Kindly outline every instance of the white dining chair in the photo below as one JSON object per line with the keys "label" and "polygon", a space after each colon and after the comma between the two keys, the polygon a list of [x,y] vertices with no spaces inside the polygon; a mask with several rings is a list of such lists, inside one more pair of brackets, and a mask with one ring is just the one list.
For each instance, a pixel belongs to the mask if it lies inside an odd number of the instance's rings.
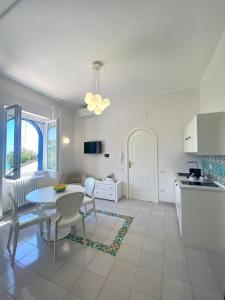
{"label": "white dining chair", "polygon": [[[40,231],[42,234],[43,223],[45,222],[46,223],[47,233],[47,241],[49,244],[50,236],[50,220],[46,214],[41,210],[38,209],[29,211],[29,212],[19,215],[18,214],[18,207],[16,202],[12,194],[13,193],[8,193],[9,199],[10,199],[11,209],[11,221],[9,234],[7,246],[8,250],[11,255],[11,264],[13,265],[14,263],[16,252],[19,234],[19,231],[35,224],[39,224],[40,226]],[[13,234],[13,250],[11,254],[10,247],[12,237]]]}
{"label": "white dining chair", "polygon": [[85,227],[84,222],[84,215],[80,210],[83,201],[84,195],[84,193],[80,192],[75,192],[63,196],[57,199],[56,204],[56,215],[51,216],[51,222],[53,222],[55,226],[54,243],[54,262],[56,262],[57,258],[57,252],[58,230],[61,228],[71,227],[71,231],[74,225],[82,223],[83,227],[83,231],[84,245],[86,245]]}
{"label": "white dining chair", "polygon": [[87,212],[87,208],[85,207],[89,204],[92,204],[93,206],[93,210],[95,217],[96,222],[98,221],[97,218],[96,204],[94,194],[95,183],[95,179],[93,177],[89,177],[85,179],[84,183],[85,191],[85,195],[83,200],[83,204],[85,208],[85,212]]}

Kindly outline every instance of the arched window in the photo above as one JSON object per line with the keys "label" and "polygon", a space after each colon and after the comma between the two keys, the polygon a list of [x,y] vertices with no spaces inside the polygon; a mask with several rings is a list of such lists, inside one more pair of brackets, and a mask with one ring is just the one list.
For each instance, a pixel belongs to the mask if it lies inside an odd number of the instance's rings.
{"label": "arched window", "polygon": [[44,169],[43,168],[43,136],[42,132],[40,128],[34,121],[27,119],[22,119],[21,126],[21,176],[32,173],[36,171]]}
{"label": "arched window", "polygon": [[[34,172],[43,170],[51,172],[51,176],[56,177],[58,168],[58,122],[54,119],[52,120],[26,112],[23,112],[19,105],[14,105],[4,108],[4,129],[3,133],[5,141],[5,145],[3,150],[4,168],[4,178],[15,180],[22,176],[34,173]],[[45,147],[43,147],[43,139],[44,143]],[[43,160],[43,154],[44,152],[44,159]]]}

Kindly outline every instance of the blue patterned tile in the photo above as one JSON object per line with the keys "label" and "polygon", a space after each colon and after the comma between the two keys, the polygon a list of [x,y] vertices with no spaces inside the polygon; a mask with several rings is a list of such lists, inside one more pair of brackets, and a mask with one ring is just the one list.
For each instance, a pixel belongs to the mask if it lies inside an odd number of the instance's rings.
{"label": "blue patterned tile", "polygon": [[202,156],[201,158],[203,173],[207,175],[208,177],[213,179],[225,186],[225,155],[215,155],[213,156]]}

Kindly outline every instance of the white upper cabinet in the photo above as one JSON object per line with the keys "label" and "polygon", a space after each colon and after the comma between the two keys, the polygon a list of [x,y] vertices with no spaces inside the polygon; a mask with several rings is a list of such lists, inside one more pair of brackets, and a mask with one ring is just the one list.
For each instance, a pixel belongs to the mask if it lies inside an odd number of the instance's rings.
{"label": "white upper cabinet", "polygon": [[185,127],[184,134],[184,152],[200,154],[201,155],[225,155],[225,112],[218,112],[212,113],[200,114],[196,115],[190,123]]}
{"label": "white upper cabinet", "polygon": [[184,151],[186,152],[190,152],[195,153],[198,151],[197,138],[197,116],[195,116],[191,122],[185,127],[184,134]]}

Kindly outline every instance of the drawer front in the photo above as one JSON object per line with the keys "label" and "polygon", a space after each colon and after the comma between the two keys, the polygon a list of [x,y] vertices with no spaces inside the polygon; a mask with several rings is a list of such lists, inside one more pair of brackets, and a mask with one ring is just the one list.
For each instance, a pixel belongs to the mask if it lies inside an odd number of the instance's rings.
{"label": "drawer front", "polygon": [[95,197],[98,198],[113,200],[115,200],[115,191],[113,191],[95,190]]}
{"label": "drawer front", "polygon": [[114,184],[104,184],[98,183],[95,185],[95,189],[99,191],[99,190],[114,191],[115,191],[116,187]]}

